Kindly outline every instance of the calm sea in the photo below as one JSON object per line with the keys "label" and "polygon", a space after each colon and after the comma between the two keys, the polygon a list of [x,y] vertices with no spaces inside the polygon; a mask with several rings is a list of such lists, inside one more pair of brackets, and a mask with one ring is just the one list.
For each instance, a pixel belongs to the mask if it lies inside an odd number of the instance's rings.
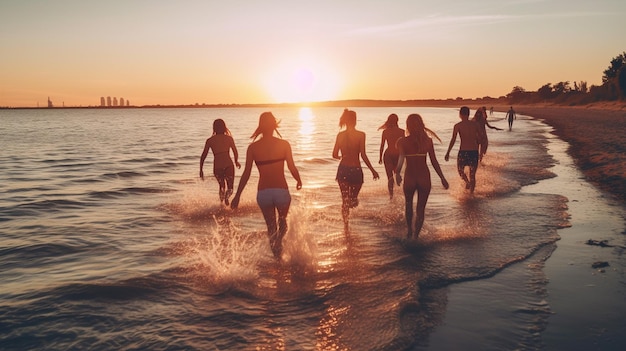
{"label": "calm sea", "polygon": [[[285,244],[285,264],[274,262],[266,237],[263,219],[255,201],[257,172],[254,168],[238,212],[220,206],[215,179],[198,180],[199,158],[215,118],[224,118],[235,139],[242,162],[262,108],[226,108],[222,109],[66,109],[0,110],[0,266],[0,349],[9,350],[404,350],[427,346],[429,335],[445,317],[448,285],[498,275],[505,267],[543,253],[546,258],[554,249],[559,227],[567,225],[565,199],[557,193],[523,193],[522,188],[553,176],[548,169],[555,163],[546,148],[545,125],[520,115],[512,131],[489,131],[490,149],[479,170],[475,195],[466,193],[455,170],[457,142],[450,163],[442,160],[454,125],[459,119],[456,109],[416,108],[357,108],[357,128],[367,133],[367,154],[383,178],[375,182],[367,169],[359,207],[351,213],[351,233],[345,235],[340,212],[340,193],[334,178],[338,162],[330,157],[342,108],[279,108],[272,111],[281,121],[279,131],[291,144],[305,187],[296,192],[294,179],[287,175],[293,198]],[[452,187],[444,191],[434,172],[424,228],[417,242],[405,242],[404,199],[398,186],[393,201],[388,198],[383,165],[379,165],[380,126],[393,111],[400,116],[402,127],[408,113],[418,112],[443,141],[434,148]],[[530,313],[520,313],[506,320],[511,334],[484,349],[533,349],[541,347],[540,332],[549,316],[549,308],[536,308],[545,295],[546,278],[538,268],[519,293]],[[503,114],[495,114],[491,123],[504,128]],[[212,155],[205,165],[205,174],[212,175]]]}

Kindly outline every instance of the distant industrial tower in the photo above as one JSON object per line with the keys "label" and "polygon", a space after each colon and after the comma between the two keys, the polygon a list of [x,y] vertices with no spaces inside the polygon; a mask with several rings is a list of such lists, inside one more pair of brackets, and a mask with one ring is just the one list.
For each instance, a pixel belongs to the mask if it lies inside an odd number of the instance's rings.
{"label": "distant industrial tower", "polygon": [[48,108],[52,108],[54,107],[52,102],[48,96],[48,103],[47,101],[48,107]]}
{"label": "distant industrial tower", "polygon": [[100,105],[101,107],[105,107],[106,105],[105,98],[103,97],[101,97],[100,101]]}

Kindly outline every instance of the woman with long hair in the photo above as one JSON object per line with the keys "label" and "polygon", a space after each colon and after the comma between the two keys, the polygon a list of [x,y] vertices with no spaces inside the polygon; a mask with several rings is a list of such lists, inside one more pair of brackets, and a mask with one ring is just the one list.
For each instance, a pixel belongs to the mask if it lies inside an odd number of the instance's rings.
{"label": "woman with long hair", "polygon": [[[405,131],[398,126],[398,117],[395,113],[391,113],[388,117],[386,122],[377,129],[379,130],[383,129],[381,140],[379,155],[379,164],[384,164],[388,181],[388,191],[391,200],[393,198],[394,178],[395,169],[397,165],[399,153],[396,144],[397,140],[405,136]],[[387,145],[386,151],[384,148],[386,143]]]}
{"label": "woman with long hair", "polygon": [[487,116],[486,107],[482,107],[477,109],[474,116],[471,120],[478,124],[481,135],[481,140],[479,146],[479,159],[482,161],[483,156],[486,154],[488,146],[488,138],[487,134],[486,127],[497,130],[503,130],[500,128],[496,127],[489,124],[487,120]]}
{"label": "woman with long hair", "polygon": [[342,199],[342,216],[344,223],[344,230],[348,230],[349,209],[358,206],[358,195],[364,181],[363,173],[360,162],[361,157],[372,173],[374,179],[378,179],[379,175],[373,167],[365,152],[365,144],[366,134],[356,129],[356,112],[351,110],[345,109],[340,118],[339,124],[340,128],[347,128],[337,134],[336,141],[333,150],[332,157],[340,160],[337,172],[336,179],[340,188]]}
{"label": "woman with long hair", "polygon": [[[260,115],[258,127],[251,137],[253,141],[247,149],[245,166],[235,195],[231,203],[231,208],[235,209],[239,206],[240,197],[250,177],[253,162],[255,163],[259,173],[259,177],[257,197],[257,203],[261,210],[266,223],[271,250],[276,259],[280,259],[282,255],[282,240],[287,231],[287,217],[290,206],[291,198],[284,172],[285,162],[291,174],[297,183],[296,190],[302,189],[302,182],[298,170],[294,164],[291,147],[288,141],[284,140],[277,129],[279,123],[271,112],[265,112]],[[278,134],[276,138],[273,133]]]}
{"label": "woman with long hair", "polygon": [[[422,117],[418,114],[410,114],[407,118],[407,131],[408,135],[398,140],[399,159],[396,170],[396,178],[398,186],[402,181],[401,170],[406,160],[403,189],[405,197],[405,213],[407,228],[407,238],[411,238],[415,234],[416,239],[419,234],[423,225],[425,213],[425,209],[431,189],[431,181],[430,172],[426,162],[427,155],[433,167],[440,178],[444,188],[448,189],[449,185],[443,174],[440,166],[435,155],[433,143],[431,136],[442,142],[434,132],[425,127]],[[417,198],[415,228],[413,231],[413,198],[417,192]]]}
{"label": "woman with long hair", "polygon": [[[204,149],[200,159],[200,169],[199,176],[204,181],[203,165],[210,149],[214,155],[213,167],[213,171],[219,185],[219,193],[220,203],[223,201],[225,205],[229,205],[229,198],[233,191],[234,179],[235,173],[234,166],[241,167],[238,161],[238,152],[231,134],[223,119],[216,119],[213,123],[213,133],[211,137],[206,140]],[[230,150],[232,150],[235,162],[230,157]]]}

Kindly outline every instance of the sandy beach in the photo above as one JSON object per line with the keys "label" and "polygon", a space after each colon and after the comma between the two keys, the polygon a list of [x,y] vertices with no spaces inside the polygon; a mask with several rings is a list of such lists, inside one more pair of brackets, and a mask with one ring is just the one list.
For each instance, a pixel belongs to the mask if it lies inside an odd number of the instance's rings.
{"label": "sandy beach", "polygon": [[[506,324],[510,318],[527,318],[544,321],[544,327],[536,331],[536,340],[528,344],[541,345],[544,350],[621,350],[626,340],[626,323],[622,320],[626,309],[624,288],[626,264],[623,254],[626,249],[625,223],[626,215],[626,147],[623,136],[626,125],[626,111],[621,106],[604,109],[591,107],[577,108],[546,106],[516,106],[517,114],[540,120],[552,127],[554,136],[548,145],[549,152],[558,162],[552,170],[557,176],[522,190],[526,192],[548,192],[556,188],[568,199],[567,209],[569,225],[557,232],[561,238],[554,246],[549,245],[525,261],[514,265],[492,278],[453,285],[450,289],[446,316],[441,326],[431,335],[428,350],[457,349],[479,349],[489,340],[503,338],[509,333]],[[518,281],[524,272],[541,268],[547,283],[547,289],[536,292],[536,309],[520,311],[517,307],[525,288],[534,282]],[[501,320],[502,327],[497,330],[483,330],[478,320]],[[588,245],[588,240],[604,241],[606,246]],[[537,349],[522,343],[518,349]],[[593,267],[597,263],[607,263],[605,268]],[[500,106],[497,111],[505,112],[508,107]]]}

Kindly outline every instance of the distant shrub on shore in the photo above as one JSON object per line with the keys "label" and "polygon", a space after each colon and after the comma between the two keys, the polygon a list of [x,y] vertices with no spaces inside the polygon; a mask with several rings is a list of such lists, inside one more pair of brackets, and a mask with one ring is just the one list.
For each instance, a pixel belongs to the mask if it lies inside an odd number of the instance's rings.
{"label": "distant shrub on shore", "polygon": [[530,103],[537,103],[548,102],[561,105],[583,105],[596,102],[607,101],[626,100],[626,51],[612,59],[608,68],[603,72],[602,85],[588,87],[587,82],[583,81],[570,83],[570,81],[560,82],[555,84],[549,83],[545,84],[536,91],[527,91],[523,88],[519,86],[515,86],[510,93],[505,96],[511,104]]}

